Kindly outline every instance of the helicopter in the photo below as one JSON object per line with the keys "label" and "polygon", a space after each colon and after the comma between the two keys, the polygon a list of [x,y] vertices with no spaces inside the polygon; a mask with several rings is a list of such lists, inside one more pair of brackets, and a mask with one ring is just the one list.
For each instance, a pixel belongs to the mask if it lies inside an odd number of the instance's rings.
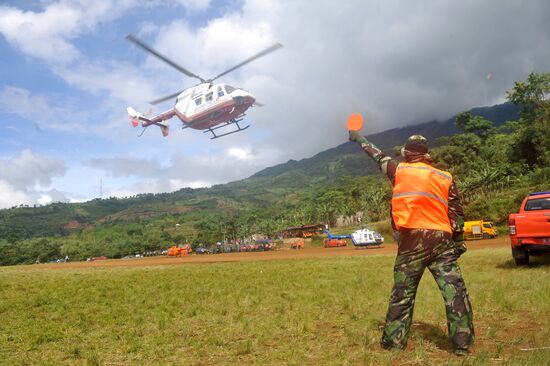
{"label": "helicopter", "polygon": [[[238,125],[243,119],[247,110],[252,106],[263,106],[257,102],[253,95],[243,89],[237,88],[225,83],[213,83],[217,79],[245,65],[282,47],[281,43],[277,43],[210,79],[205,79],[193,73],[164,56],[131,34],[125,38],[130,42],[156,57],[189,77],[198,79],[200,83],[196,85],[150,102],[150,104],[155,105],[176,97],[175,106],[169,110],[150,118],[138,112],[131,107],[127,107],[127,112],[130,117],[133,127],[140,125],[145,128],[152,125],[158,126],[165,138],[169,133],[169,125],[167,121],[175,116],[179,118],[183,125],[181,129],[190,128],[213,134],[211,139],[215,139],[245,130],[250,126],[244,126]],[[233,126],[232,130],[227,130],[229,126]]]}

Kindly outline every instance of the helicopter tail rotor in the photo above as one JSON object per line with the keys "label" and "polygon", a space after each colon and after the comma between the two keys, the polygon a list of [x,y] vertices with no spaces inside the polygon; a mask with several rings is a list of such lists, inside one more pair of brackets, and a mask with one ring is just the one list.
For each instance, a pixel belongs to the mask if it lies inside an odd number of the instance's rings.
{"label": "helicopter tail rotor", "polygon": [[127,112],[130,117],[132,126],[135,127],[136,127],[140,124],[140,120],[143,125],[143,121],[142,118],[144,118],[142,114],[138,112],[134,109],[132,107],[128,107],[127,110]]}

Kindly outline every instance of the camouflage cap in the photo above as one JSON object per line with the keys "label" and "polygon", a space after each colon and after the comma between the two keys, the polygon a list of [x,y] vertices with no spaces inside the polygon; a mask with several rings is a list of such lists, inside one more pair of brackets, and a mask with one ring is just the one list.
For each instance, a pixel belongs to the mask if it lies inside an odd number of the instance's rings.
{"label": "camouflage cap", "polygon": [[404,149],[410,152],[416,153],[427,154],[428,152],[428,142],[426,138],[420,135],[413,135],[411,136],[410,136],[405,144]]}

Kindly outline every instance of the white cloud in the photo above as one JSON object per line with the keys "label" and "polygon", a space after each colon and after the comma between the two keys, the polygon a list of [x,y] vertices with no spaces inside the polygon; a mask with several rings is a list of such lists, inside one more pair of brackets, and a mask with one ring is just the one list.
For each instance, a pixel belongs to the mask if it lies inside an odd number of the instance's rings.
{"label": "white cloud", "polygon": [[23,150],[19,156],[11,157],[4,159],[0,159],[0,179],[20,189],[28,189],[37,186],[46,187],[50,185],[53,177],[65,175],[66,169],[63,161],[53,158],[37,155],[28,150]]}
{"label": "white cloud", "polygon": [[157,193],[166,192],[166,187],[159,187],[158,180],[154,179],[141,179],[139,182],[131,184],[125,184],[121,186],[111,186],[105,189],[104,197],[117,197],[121,198],[134,196],[141,193]]}
{"label": "white cloud", "polygon": [[55,67],[55,72],[59,75],[70,85],[82,90],[98,95],[103,92],[107,92],[106,102],[112,106],[118,106],[126,104],[144,103],[158,96],[158,92],[155,92],[155,84],[145,78],[142,72],[134,66],[126,62],[122,62],[108,61],[110,62],[89,60],[75,65],[59,67]]}
{"label": "white cloud", "polygon": [[[40,198],[37,199],[37,202],[41,204],[45,204],[53,202],[69,202],[71,199],[67,197],[66,193],[60,191],[56,189],[53,189],[42,192],[40,195]],[[42,200],[46,202],[47,203],[41,203],[40,200]]]}
{"label": "white cloud", "polygon": [[[268,22],[259,21],[251,24],[238,13],[231,13],[221,18],[213,19],[204,27],[192,29],[186,21],[175,21],[161,28],[158,36],[153,46],[167,56],[197,74],[205,78],[211,78],[273,44],[277,41]],[[161,62],[151,57],[147,65],[163,70],[171,75],[177,75],[177,71],[172,70]],[[181,74],[181,79],[192,85],[194,81]],[[245,66],[250,72],[250,67],[263,61],[259,60]],[[232,76],[238,75],[240,71],[236,71]]]}
{"label": "white cloud", "polygon": [[[111,188],[110,193],[119,196],[123,196],[140,193],[154,193],[171,191],[186,187],[196,188],[205,187],[230,181],[238,180],[251,175],[263,168],[266,161],[272,164],[276,162],[277,156],[266,152],[257,153],[248,147],[238,148],[233,147],[226,150],[221,150],[217,153],[212,153],[203,155],[197,154],[190,156],[178,153],[172,155],[168,161],[162,161],[151,159],[119,157],[112,158],[92,159],[87,165],[97,170],[103,170],[107,176],[119,179],[122,185],[117,188]],[[137,178],[140,182],[124,185],[124,178]]]}
{"label": "white cloud", "polygon": [[210,4],[210,0],[176,0],[176,2],[182,5],[186,8],[193,11],[202,11],[206,10],[209,6]]}
{"label": "white cloud", "polygon": [[103,158],[91,159],[88,163],[89,166],[96,169],[101,169],[107,172],[111,177],[120,177],[137,176],[142,177],[158,175],[161,170],[161,166],[157,161],[149,159],[120,157],[118,158]]}
{"label": "white cloud", "polygon": [[20,205],[29,205],[33,202],[31,198],[24,192],[20,190],[15,189],[12,185],[5,181],[0,178],[0,209],[7,208]]}
{"label": "white cloud", "polygon": [[55,189],[49,189],[54,179],[62,176],[66,173],[66,168],[63,161],[50,157],[38,155],[29,150],[23,150],[19,155],[7,157],[4,159],[0,159],[0,208],[8,208],[16,205],[45,204],[53,202],[67,202],[66,194]]}
{"label": "white cloud", "polygon": [[87,123],[89,119],[88,111],[84,111],[74,106],[66,99],[61,102],[52,98],[47,96],[31,94],[27,89],[20,88],[8,85],[4,85],[0,91],[0,111],[4,111],[8,113],[17,115],[33,122],[38,130],[45,128],[61,131],[81,132],[90,131]]}
{"label": "white cloud", "polygon": [[238,159],[239,160],[249,160],[254,159],[254,157],[251,152],[251,151],[246,149],[233,147],[228,150],[227,153],[229,157],[233,157]]}
{"label": "white cloud", "polygon": [[174,191],[177,190],[188,187],[191,188],[201,188],[208,187],[212,185],[207,182],[203,181],[187,181],[180,179],[169,179],[169,182],[170,190]]}
{"label": "white cloud", "polygon": [[0,30],[7,40],[14,44],[25,53],[29,55],[51,61],[64,62],[70,61],[77,57],[79,52],[76,48],[65,40],[65,37],[71,36],[77,28],[81,15],[76,10],[58,3],[55,3],[48,6],[44,12],[40,13],[22,11],[18,9],[4,6],[0,8]]}
{"label": "white cloud", "polygon": [[37,200],[38,203],[42,205],[45,205],[53,202],[52,197],[46,194],[42,194]]}
{"label": "white cloud", "polygon": [[0,6],[0,31],[9,42],[13,44],[26,54],[54,63],[64,63],[72,61],[80,56],[80,51],[69,41],[85,32],[89,32],[99,23],[109,21],[116,18],[125,10],[137,2],[129,0],[118,1],[112,0],[98,0],[94,1],[74,0],[62,0],[48,3],[42,12],[25,11],[9,6]]}

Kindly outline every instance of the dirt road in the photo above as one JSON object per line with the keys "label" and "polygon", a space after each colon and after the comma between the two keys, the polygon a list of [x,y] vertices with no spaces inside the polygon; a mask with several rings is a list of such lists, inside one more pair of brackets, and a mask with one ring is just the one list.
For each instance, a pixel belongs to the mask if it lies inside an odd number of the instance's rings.
{"label": "dirt road", "polygon": [[[231,253],[203,255],[189,255],[185,257],[153,257],[126,259],[126,260],[119,259],[84,262],[54,263],[24,266],[18,266],[18,268],[39,269],[37,268],[50,269],[68,269],[102,267],[120,267],[143,266],[170,265],[182,264],[227,262],[273,260],[287,259],[318,258],[344,256],[362,256],[392,254],[396,252],[397,246],[394,244],[386,244],[379,248],[366,248],[358,249],[352,246],[337,248],[307,248],[299,250],[283,249],[274,251]],[[510,244],[507,236],[493,239],[470,241],[466,242],[469,250],[508,247]]]}

